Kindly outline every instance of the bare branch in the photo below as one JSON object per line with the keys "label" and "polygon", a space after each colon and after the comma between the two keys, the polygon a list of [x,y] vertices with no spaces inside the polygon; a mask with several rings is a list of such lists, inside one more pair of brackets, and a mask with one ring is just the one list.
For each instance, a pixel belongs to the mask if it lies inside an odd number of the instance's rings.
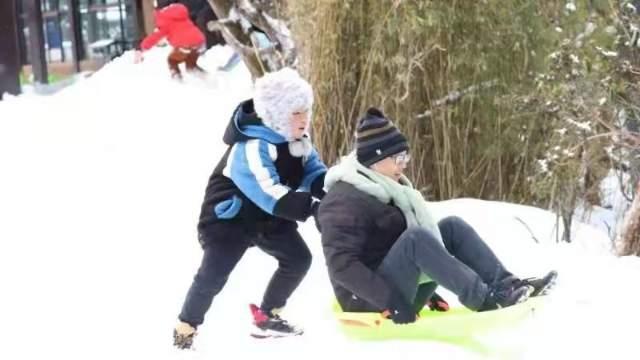
{"label": "bare branch", "polygon": [[225,21],[210,21],[207,25],[208,31],[221,31],[225,39],[229,44],[233,48],[238,51],[243,55],[247,56],[253,53],[253,49],[240,42],[231,32],[228,27],[223,24],[230,24],[235,22],[228,19],[223,20]]}
{"label": "bare branch", "polygon": [[248,0],[235,0],[236,10],[239,14],[249,20],[256,27],[265,32],[268,38],[276,44],[276,48],[280,53],[285,66],[293,66],[297,59],[297,53],[289,29],[283,21],[274,18],[260,8],[256,7]]}
{"label": "bare branch", "polygon": [[520,218],[516,216],[515,219],[522,223],[529,232],[530,233],[532,238],[535,242],[539,244],[540,243],[538,239],[537,239],[529,226]]}
{"label": "bare branch", "polygon": [[445,106],[454,104],[458,102],[465,96],[471,93],[490,88],[494,87],[499,83],[495,78],[494,80],[486,81],[480,84],[472,85],[465,89],[459,91],[457,90],[451,92],[446,96],[440,99],[436,100],[433,104],[430,109],[421,114],[417,115],[417,119],[430,118],[434,109]]}
{"label": "bare branch", "polygon": [[266,12],[273,7],[273,0],[207,0],[219,19],[220,20],[207,23],[208,30],[219,30],[227,43],[239,53],[252,74],[254,78],[259,77],[265,72],[274,71],[286,66],[295,66],[297,62],[297,52],[293,38],[288,28],[282,20],[273,17]]}
{"label": "bare branch", "polygon": [[[209,31],[220,31],[227,34],[226,35],[230,38],[232,42],[231,46],[235,49],[239,49],[244,54],[252,54],[257,51],[252,47],[247,46],[243,44],[234,37],[229,30],[224,24],[229,24],[235,22],[226,18],[224,21],[211,21],[207,23],[207,27]],[[275,53],[277,51],[274,45],[273,45],[257,50],[258,54],[263,55],[267,55]]]}

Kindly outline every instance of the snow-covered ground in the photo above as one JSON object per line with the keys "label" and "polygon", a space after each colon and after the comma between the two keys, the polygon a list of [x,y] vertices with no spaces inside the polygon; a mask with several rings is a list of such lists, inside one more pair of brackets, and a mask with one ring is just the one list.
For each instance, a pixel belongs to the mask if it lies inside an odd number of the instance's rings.
{"label": "snow-covered ground", "polygon": [[[221,137],[235,103],[251,96],[251,77],[241,64],[229,74],[213,71],[231,54],[228,48],[213,48],[201,62],[212,74],[208,80],[189,78],[182,85],[169,79],[165,59],[167,49],[152,50],[143,64],[134,65],[129,52],[94,75],[52,96],[23,95],[0,103],[0,359],[189,359],[251,358],[270,359],[328,358],[366,358],[372,360],[431,358],[472,359],[479,356],[448,344],[403,341],[365,342],[350,341],[341,334],[331,313],[332,295],[321,250],[319,236],[311,220],[300,227],[315,257],[311,270],[283,315],[306,329],[304,337],[261,341],[248,337],[250,318],[247,303],[259,301],[276,262],[253,248],[247,253],[216,300],[199,332],[195,353],[171,349],[171,332],[192,277],[198,267],[201,253],[196,237],[195,228],[207,179],[225,149]],[[617,258],[609,253],[610,243],[607,234],[585,225],[576,228],[574,244],[556,244],[555,215],[533,207],[468,199],[458,199],[432,204],[436,216],[459,215],[474,225],[511,270],[524,277],[542,274],[552,268],[561,272],[557,289],[532,320],[500,336],[500,340],[519,344],[516,358],[637,358],[635,332],[627,328],[640,322],[639,259]],[[456,300],[445,292],[445,296],[452,304]]]}

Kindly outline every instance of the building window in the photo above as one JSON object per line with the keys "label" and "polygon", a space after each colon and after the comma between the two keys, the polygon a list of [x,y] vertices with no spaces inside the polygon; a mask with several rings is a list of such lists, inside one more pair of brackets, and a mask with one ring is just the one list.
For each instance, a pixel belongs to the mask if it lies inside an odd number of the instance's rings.
{"label": "building window", "polygon": [[[79,29],[84,58],[92,59],[100,61],[107,61],[136,46],[137,36],[137,26],[134,14],[135,0],[79,0],[78,8],[79,14]],[[61,62],[68,62],[73,60],[73,40],[74,29],[72,28],[70,0],[41,0],[46,59],[48,63]],[[21,48],[26,52],[24,58],[28,62],[29,57],[27,42],[30,36],[24,20],[26,16],[22,10],[20,18],[24,36],[21,36]]]}

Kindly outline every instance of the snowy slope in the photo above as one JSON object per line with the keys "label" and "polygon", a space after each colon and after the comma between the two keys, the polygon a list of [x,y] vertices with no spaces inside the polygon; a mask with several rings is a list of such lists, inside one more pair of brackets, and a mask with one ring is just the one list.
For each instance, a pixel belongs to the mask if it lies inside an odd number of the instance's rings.
{"label": "snowy slope", "polygon": [[[469,360],[478,356],[449,345],[429,342],[355,342],[345,339],[338,331],[330,311],[332,297],[317,232],[311,220],[300,227],[315,257],[308,277],[291,299],[284,316],[307,329],[301,338],[259,342],[247,336],[250,321],[247,303],[259,301],[276,262],[251,248],[214,304],[200,330],[196,352],[177,352],[171,348],[171,331],[201,254],[196,238],[195,227],[207,178],[225,149],[220,138],[236,102],[251,96],[251,82],[247,70],[239,65],[231,74],[216,74],[212,71],[229,56],[228,48],[214,48],[201,63],[214,73],[207,81],[189,77],[183,85],[169,80],[165,63],[166,48],[152,51],[143,64],[133,65],[131,53],[119,58],[90,78],[49,97],[22,96],[0,103],[0,317],[0,359],[196,359],[243,358],[277,359],[365,357],[374,360],[442,356]],[[535,319],[499,339],[521,344],[517,358],[634,358],[634,338],[622,326],[640,321],[638,282],[640,263],[636,258],[616,258],[608,254],[607,234],[583,226],[574,245],[555,244],[555,216],[545,211],[525,206],[466,199],[432,203],[437,216],[460,215],[472,223],[512,270],[523,276],[534,276],[554,267],[562,273],[556,293]],[[554,343],[555,349],[536,346],[541,343]]]}

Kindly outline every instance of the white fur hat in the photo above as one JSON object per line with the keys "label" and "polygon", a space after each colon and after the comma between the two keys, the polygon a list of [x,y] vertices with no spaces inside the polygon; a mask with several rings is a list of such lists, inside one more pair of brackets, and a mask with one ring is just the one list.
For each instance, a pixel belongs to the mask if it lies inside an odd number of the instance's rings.
{"label": "white fur hat", "polygon": [[313,92],[310,84],[299,75],[298,72],[290,68],[284,68],[275,72],[265,74],[264,76],[256,80],[254,94],[254,105],[256,113],[262,120],[265,125],[281,135],[289,141],[293,140],[291,134],[291,130],[289,120],[292,113],[300,111],[308,111],[310,118],[313,104]]}

